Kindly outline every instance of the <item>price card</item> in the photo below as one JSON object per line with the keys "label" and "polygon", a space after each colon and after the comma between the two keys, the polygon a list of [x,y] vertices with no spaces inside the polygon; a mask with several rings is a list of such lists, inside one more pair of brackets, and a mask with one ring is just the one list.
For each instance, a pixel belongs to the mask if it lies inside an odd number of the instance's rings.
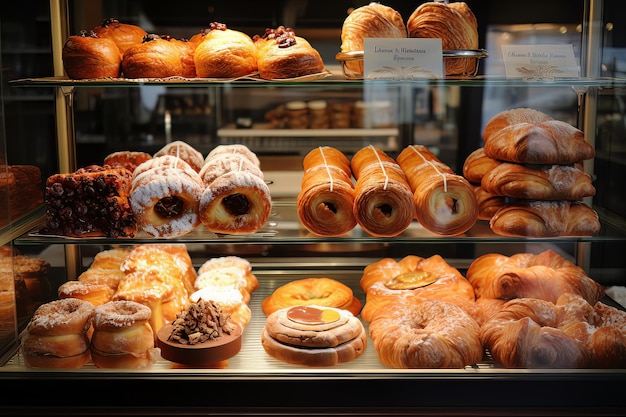
{"label": "price card", "polygon": [[443,78],[443,56],[441,39],[411,38],[364,38],[364,79],[384,79],[401,80],[423,78]]}
{"label": "price card", "polygon": [[561,44],[547,45],[502,45],[502,49],[506,78],[521,78],[527,80],[541,80],[548,81],[565,78],[570,79],[575,78],[579,78],[580,68],[576,61],[572,45]]}

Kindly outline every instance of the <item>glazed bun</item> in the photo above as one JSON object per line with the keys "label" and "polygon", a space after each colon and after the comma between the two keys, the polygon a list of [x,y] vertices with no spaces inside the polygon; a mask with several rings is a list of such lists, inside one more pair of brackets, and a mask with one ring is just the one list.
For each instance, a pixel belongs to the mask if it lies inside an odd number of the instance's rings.
{"label": "glazed bun", "polygon": [[112,77],[119,77],[121,65],[121,56],[116,45],[112,40],[100,37],[92,31],[82,30],[79,35],[70,36],[66,41],[62,49],[62,58],[65,71],[70,79],[86,79]]}
{"label": "glazed bun", "polygon": [[126,50],[133,46],[141,44],[144,37],[147,33],[145,30],[138,26],[132,24],[122,23],[118,20],[113,18],[110,18],[103,21],[102,24],[97,26],[92,29],[100,38],[107,38],[112,40],[117,46],[122,56]]}

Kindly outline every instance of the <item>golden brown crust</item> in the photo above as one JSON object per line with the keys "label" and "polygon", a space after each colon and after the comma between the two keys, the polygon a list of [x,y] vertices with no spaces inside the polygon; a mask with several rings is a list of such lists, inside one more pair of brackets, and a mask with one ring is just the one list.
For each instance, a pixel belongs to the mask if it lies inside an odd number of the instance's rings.
{"label": "golden brown crust", "polygon": [[474,187],[474,191],[478,206],[478,211],[477,220],[490,220],[496,212],[507,204],[507,198],[502,196],[492,194],[487,192],[479,185]]}
{"label": "golden brown crust", "polygon": [[194,147],[183,141],[174,141],[167,144],[157,151],[153,156],[155,158],[166,155],[172,155],[184,161],[193,169],[197,172],[199,172],[204,164],[204,155],[196,149]]}
{"label": "golden brown crust", "polygon": [[136,25],[126,23],[122,23],[118,20],[113,18],[106,19],[99,25],[92,29],[99,37],[111,39],[117,46],[122,56],[126,50],[133,46],[141,44],[143,39],[148,33],[140,27]]}
{"label": "golden brown crust", "polygon": [[508,126],[523,123],[537,124],[553,119],[548,115],[535,109],[529,108],[514,108],[499,112],[490,119],[485,126],[483,133],[483,137],[485,141],[494,133]]}
{"label": "golden brown crust", "polygon": [[191,42],[189,40],[172,38],[171,42],[179,48],[181,55],[182,72],[181,75],[186,78],[196,78],[196,73],[194,57],[196,46],[197,48],[197,43]]}
{"label": "golden brown crust", "polygon": [[[399,12],[392,8],[378,3],[373,2],[354,9],[345,19],[342,25],[341,38],[341,52],[363,51],[364,47],[363,38],[407,38],[407,30],[403,19]],[[363,62],[355,61],[349,61],[345,64],[352,71],[363,75]]]}
{"label": "golden brown crust", "polygon": [[78,281],[68,281],[59,286],[58,291],[58,295],[59,299],[68,298],[77,298],[89,302],[95,306],[102,304],[111,300],[111,298],[114,292],[108,285],[104,284],[89,283]]}
{"label": "golden brown crust", "polygon": [[[267,29],[263,36],[255,36],[254,43],[257,49],[257,64],[260,77],[268,80],[294,78],[309,75],[318,74],[324,72],[324,63],[319,53],[306,39],[296,36],[293,31],[283,27],[279,27],[275,29]],[[284,37],[286,37],[293,42],[285,42]]]}
{"label": "golden brown crust", "polygon": [[352,158],[351,165],[353,175],[356,179],[355,194],[354,215],[359,225],[368,233],[374,236],[396,236],[405,231],[415,218],[415,205],[413,201],[413,194],[403,171],[396,161],[383,151],[372,146],[361,148]]}
{"label": "golden brown crust", "polygon": [[145,78],[164,78],[178,76],[183,76],[183,67],[180,48],[172,42],[168,36],[162,37],[155,35],[147,35],[141,44],[131,47],[125,51],[122,60],[122,72],[124,77],[132,79]]}
{"label": "golden brown crust", "polygon": [[433,153],[424,146],[418,145],[410,145],[401,152],[397,158],[398,163],[404,172],[411,187],[417,220],[423,227],[432,232],[442,235],[456,235],[464,233],[470,229],[476,222],[478,213],[478,206],[473,188],[465,178],[454,173],[452,169],[439,160]]}
{"label": "golden brown crust", "polygon": [[342,152],[335,148],[326,146],[314,149],[305,155],[303,162],[304,175],[301,184],[301,189],[297,197],[297,213],[300,221],[309,232],[322,236],[338,236],[350,232],[357,224],[353,211],[355,195],[354,186],[351,179],[350,161]]}
{"label": "golden brown crust", "polygon": [[462,171],[463,171],[463,175],[471,184],[480,184],[483,177],[486,173],[500,164],[501,162],[486,156],[484,152],[484,148],[481,147],[469,154],[465,159]]}
{"label": "golden brown crust", "polygon": [[465,275],[474,288],[477,299],[484,298],[496,299],[529,298],[537,298],[555,303],[559,296],[564,293],[573,293],[581,296],[591,304],[595,304],[603,294],[603,287],[587,276],[584,270],[573,263],[565,259],[553,250],[547,250],[538,254],[520,253],[508,257],[504,255],[494,253],[482,255],[472,262]]}
{"label": "golden brown crust", "polygon": [[361,309],[361,303],[354,295],[352,290],[344,284],[334,279],[322,277],[316,277],[312,278],[307,278],[291,281],[278,287],[272,294],[264,299],[262,303],[262,310],[267,316],[280,309],[297,305],[316,305],[324,307],[331,307],[338,308],[350,311],[354,316],[358,315]]}
{"label": "golden brown crust", "polygon": [[593,236],[599,233],[601,226],[598,215],[594,210],[582,202],[561,200],[553,201],[530,200],[528,201],[517,201],[513,203],[508,203],[494,214],[490,221],[491,230],[495,233],[504,236],[537,237],[582,236]]}
{"label": "golden brown crust", "polygon": [[137,166],[153,157],[148,153],[139,151],[119,151],[108,154],[104,159],[103,165],[109,165],[113,167],[120,166],[127,169],[131,172],[133,172]]}
{"label": "golden brown crust", "polygon": [[[476,18],[467,4],[463,2],[446,3],[434,2],[426,2],[417,7],[410,16],[407,21],[408,36],[412,38],[442,38],[442,50],[462,50],[467,49],[472,50],[478,48],[478,27]],[[474,74],[478,62],[472,59],[456,58],[450,58],[445,60],[445,75],[451,75]]]}
{"label": "golden brown crust", "polygon": [[217,27],[208,30],[203,37],[202,42],[196,47],[194,58],[197,76],[203,78],[235,78],[253,74],[257,71],[257,63],[256,48],[252,39],[245,33],[226,28],[223,24],[223,28]]}
{"label": "golden brown crust", "polygon": [[122,57],[116,45],[112,40],[100,37],[92,33],[82,32],[80,35],[70,36],[63,45],[62,54],[63,66],[69,78],[74,79],[90,79],[111,77],[116,78],[120,76]]}
{"label": "golden brown crust", "polygon": [[483,349],[479,336],[479,327],[475,320],[460,308],[453,304],[436,300],[422,300],[421,302],[413,300],[403,300],[393,304],[386,313],[375,317],[369,325],[369,332],[379,359],[384,365],[396,368],[461,368],[481,362],[483,356]]}

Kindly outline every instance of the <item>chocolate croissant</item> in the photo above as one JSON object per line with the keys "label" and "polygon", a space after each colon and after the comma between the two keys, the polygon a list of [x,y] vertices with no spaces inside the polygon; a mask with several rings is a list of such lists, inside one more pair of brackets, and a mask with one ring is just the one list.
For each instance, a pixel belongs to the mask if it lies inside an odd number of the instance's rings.
{"label": "chocolate croissant", "polygon": [[411,189],[404,173],[396,161],[391,158],[385,152],[370,145],[358,151],[353,157],[351,163],[352,172],[356,179],[354,213],[358,223],[366,232],[374,236],[383,237],[390,237],[398,235],[408,228],[415,217],[415,209]]}
{"label": "chocolate croissant", "polygon": [[473,188],[465,178],[454,173],[452,169],[439,160],[435,155],[424,146],[418,145],[410,145],[401,152],[397,158],[398,163],[404,172],[411,187],[418,222],[426,229],[435,233],[443,235],[456,235],[464,233],[474,225],[477,219],[478,211],[478,205]]}
{"label": "chocolate croissant", "polygon": [[338,236],[350,232],[357,224],[353,211],[355,196],[354,186],[351,180],[350,162],[344,154],[335,148],[325,146],[311,150],[305,157],[303,161],[304,174],[301,185],[301,190],[297,198],[297,212],[300,221],[309,232],[321,236]]}

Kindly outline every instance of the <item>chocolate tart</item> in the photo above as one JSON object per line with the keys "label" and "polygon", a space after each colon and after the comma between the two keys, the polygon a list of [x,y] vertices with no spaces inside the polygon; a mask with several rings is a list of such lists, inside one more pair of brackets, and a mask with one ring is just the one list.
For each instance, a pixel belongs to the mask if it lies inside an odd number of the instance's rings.
{"label": "chocolate tart", "polygon": [[161,350],[161,356],[165,359],[174,362],[187,365],[204,365],[226,360],[234,356],[240,351],[242,343],[241,339],[242,335],[242,329],[237,325],[231,335],[225,334],[218,339],[192,345],[187,345],[168,340],[173,328],[172,324],[166,324],[157,331],[157,345]]}

